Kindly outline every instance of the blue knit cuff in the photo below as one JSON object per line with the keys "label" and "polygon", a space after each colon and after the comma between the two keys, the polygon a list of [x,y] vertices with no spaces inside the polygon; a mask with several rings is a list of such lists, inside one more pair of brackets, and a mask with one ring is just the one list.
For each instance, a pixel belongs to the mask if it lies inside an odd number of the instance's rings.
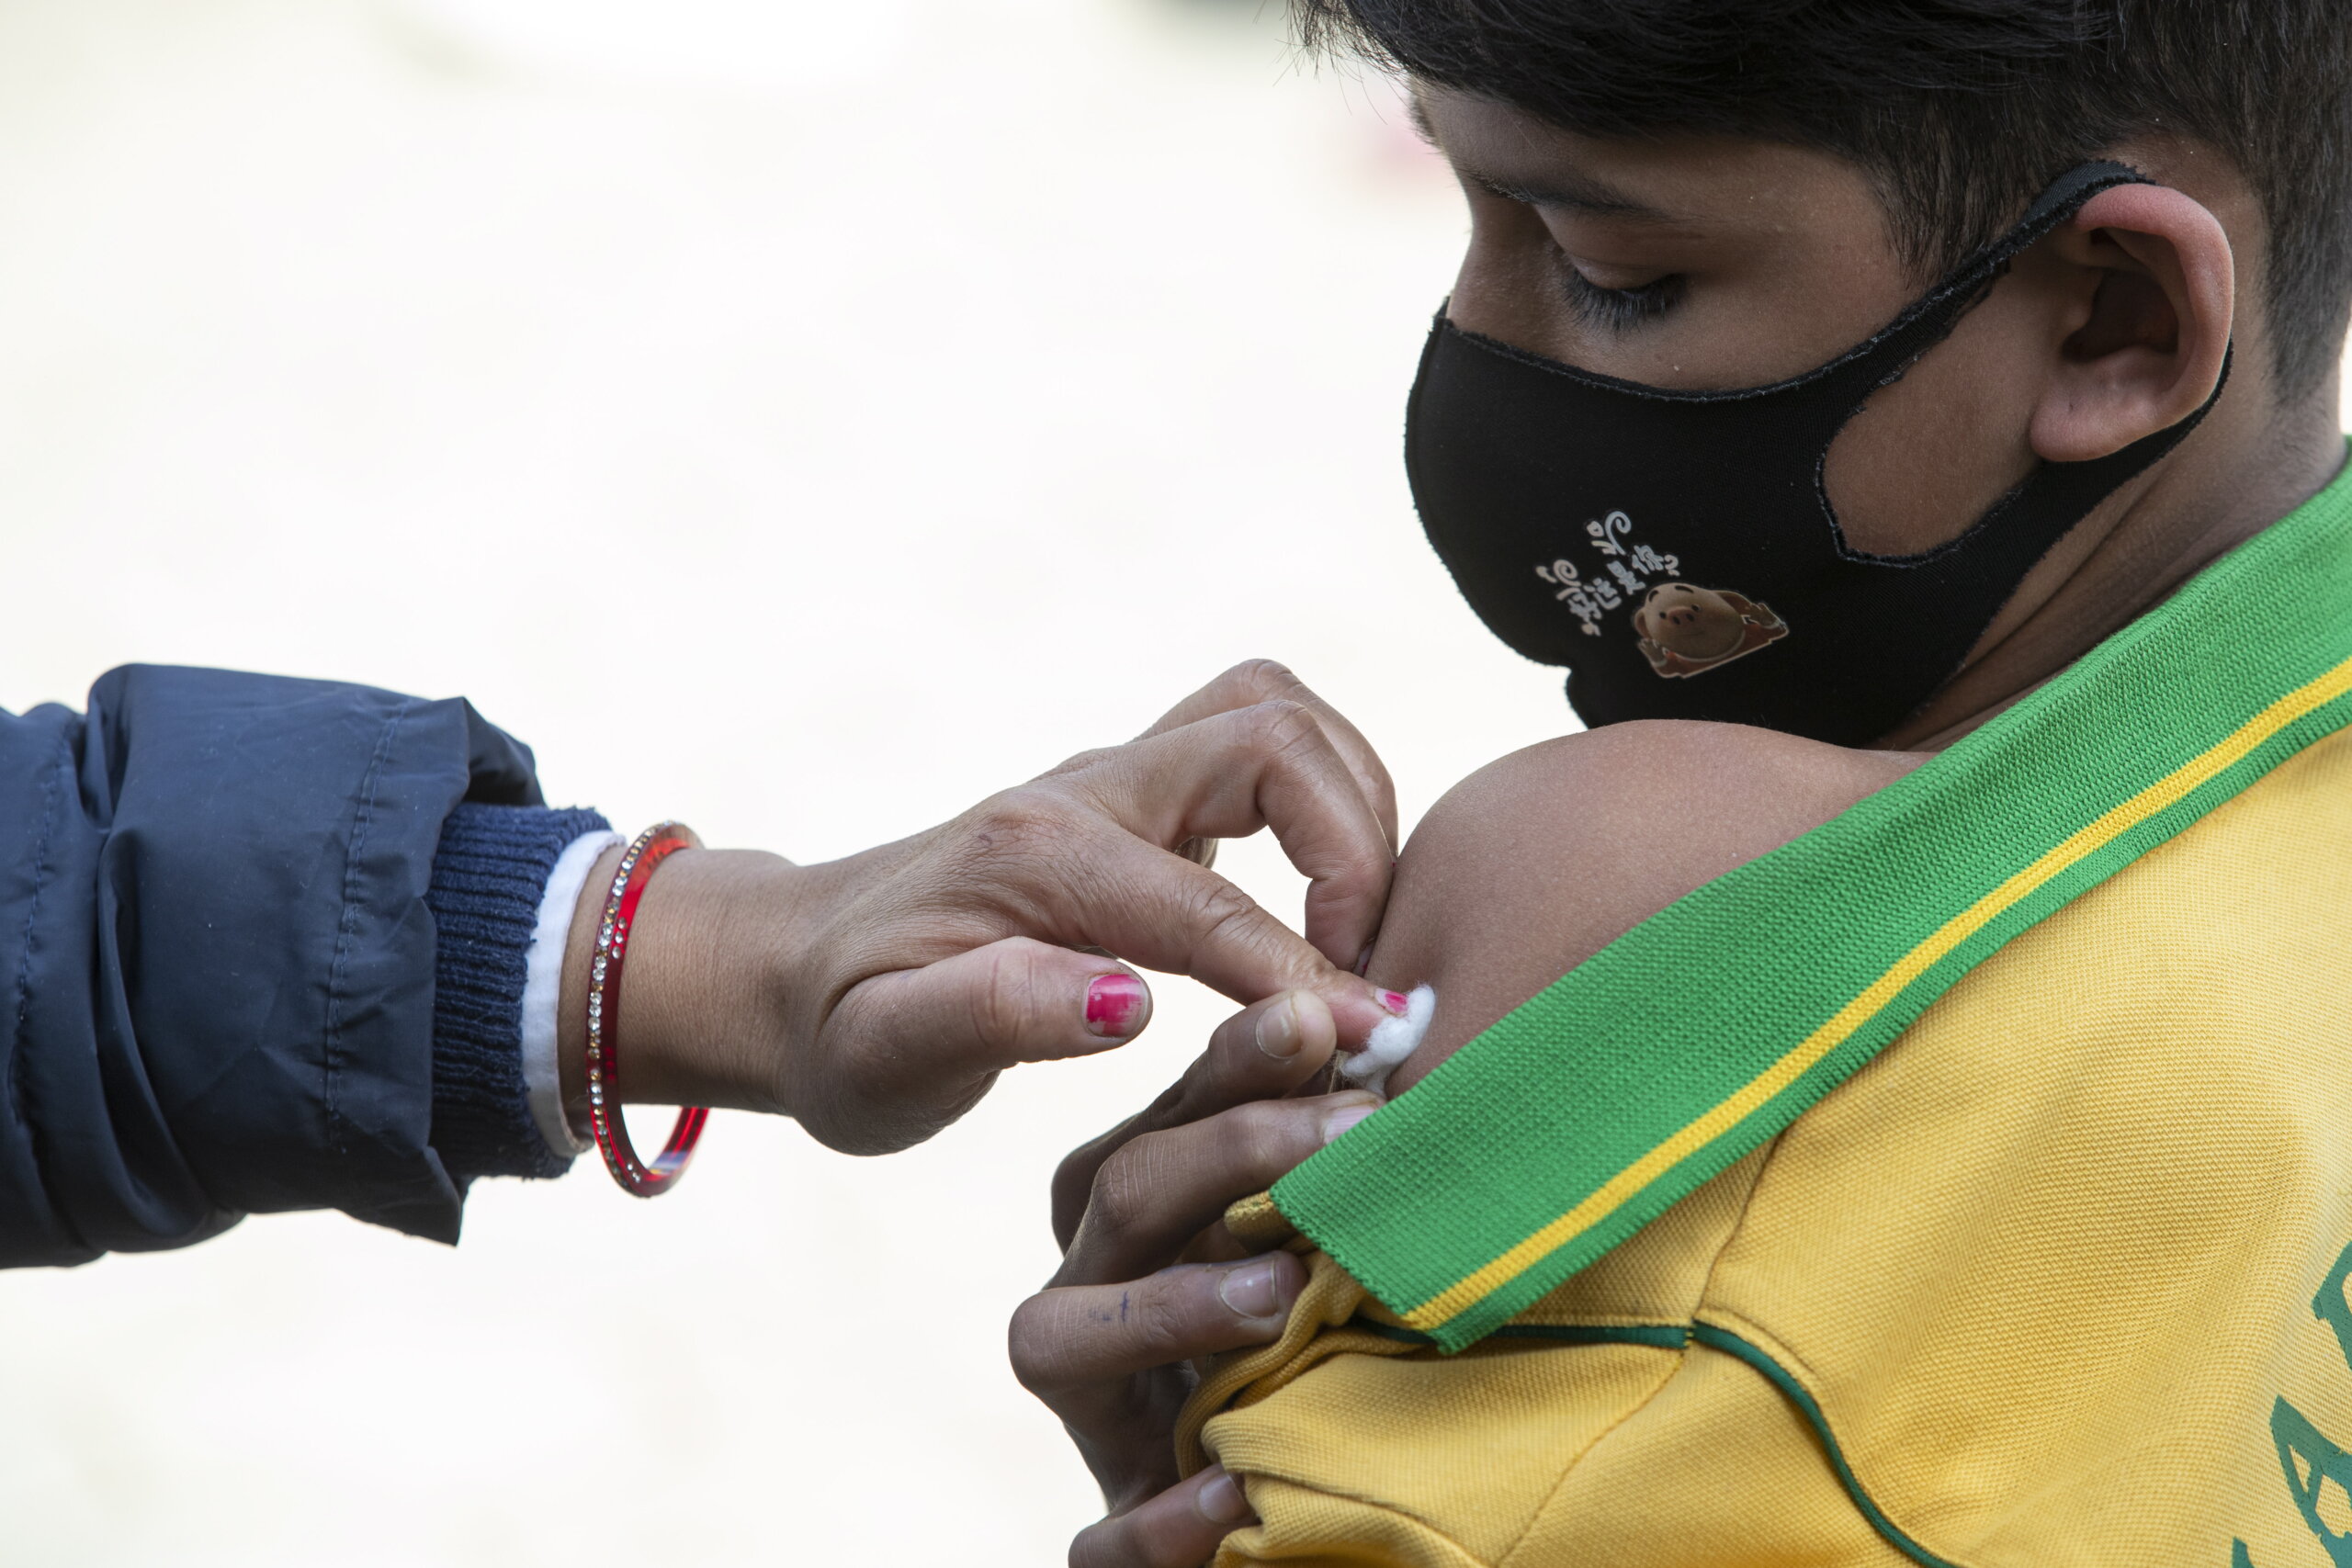
{"label": "blue knit cuff", "polygon": [[594,810],[463,804],[444,822],[426,901],[435,922],[432,1144],[451,1178],[461,1184],[481,1176],[556,1177],[569,1169],[571,1156],[549,1148],[533,1119],[522,1064],[522,1009],[529,952],[547,884],[562,852],[578,838],[610,827]]}

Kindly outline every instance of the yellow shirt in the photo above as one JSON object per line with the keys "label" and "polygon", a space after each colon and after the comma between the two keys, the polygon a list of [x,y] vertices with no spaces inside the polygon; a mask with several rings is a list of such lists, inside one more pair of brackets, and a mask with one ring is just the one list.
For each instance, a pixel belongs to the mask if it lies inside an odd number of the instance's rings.
{"label": "yellow shirt", "polygon": [[2315,743],[1976,964],[1888,1047],[1792,1124],[1466,1352],[1441,1357],[1321,1255],[1284,1342],[1220,1367],[1187,1413],[1201,1450],[1240,1476],[1263,1523],[1230,1537],[1217,1562],[1632,1568],[1836,1568],[2352,1564],[2352,730]]}

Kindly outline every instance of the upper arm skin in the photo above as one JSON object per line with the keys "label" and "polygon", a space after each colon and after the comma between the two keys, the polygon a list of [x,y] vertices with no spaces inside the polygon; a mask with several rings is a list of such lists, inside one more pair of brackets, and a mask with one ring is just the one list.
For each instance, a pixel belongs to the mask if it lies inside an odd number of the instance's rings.
{"label": "upper arm skin", "polygon": [[1437,1008],[1425,1042],[1391,1077],[1389,1093],[1400,1093],[1456,1049],[1635,925],[1697,888],[1834,818],[1928,760],[1922,754],[1855,751],[1745,726],[1657,721],[1626,723],[1544,743],[1500,759],[1456,785],[1422,820],[1400,857],[1386,919],[1367,973],[1378,984],[1404,988],[1427,982],[1436,987]]}

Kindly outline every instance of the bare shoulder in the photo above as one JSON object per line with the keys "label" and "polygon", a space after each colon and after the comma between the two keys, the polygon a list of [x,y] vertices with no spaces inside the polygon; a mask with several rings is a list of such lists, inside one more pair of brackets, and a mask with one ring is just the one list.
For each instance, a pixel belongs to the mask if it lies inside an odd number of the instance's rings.
{"label": "bare shoulder", "polygon": [[1435,985],[1439,1004],[1426,1044],[1390,1080],[1398,1093],[1450,1053],[1566,971],[1686,894],[1829,820],[1923,762],[1920,754],[1850,750],[1747,726],[1645,721],[1560,739],[1502,758],[1463,781],[1430,811],[1405,849],[1371,973],[1384,986]]}

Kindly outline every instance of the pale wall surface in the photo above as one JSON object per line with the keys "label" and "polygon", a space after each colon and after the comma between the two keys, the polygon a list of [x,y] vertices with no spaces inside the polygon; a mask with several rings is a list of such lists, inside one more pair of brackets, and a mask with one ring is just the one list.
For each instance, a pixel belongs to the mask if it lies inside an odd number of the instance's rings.
{"label": "pale wall surface", "polygon": [[[353,677],[431,694],[463,693],[537,747],[552,796],[597,804],[626,827],[673,813],[720,842],[821,858],[916,829],[1079,749],[1123,737],[1228,661],[1262,651],[1290,660],[1360,720],[1395,763],[1410,816],[1480,761],[1568,727],[1555,681],[1486,637],[1418,538],[1398,464],[1402,397],[1464,227],[1456,197],[1414,152],[1380,91],[1294,70],[1275,20],[1202,0],[8,0],[0,6],[0,540],[13,581],[0,636],[0,706],[73,700],[108,665],[153,659]],[[1148,1040],[1111,1060],[1015,1074],[966,1122],[918,1153],[877,1164],[833,1156],[786,1124],[721,1115],[692,1180],[659,1205],[632,1204],[591,1168],[555,1186],[486,1185],[455,1253],[325,1215],[257,1220],[198,1252],[0,1277],[0,1562],[77,1565],[1049,1563],[1095,1506],[1081,1469],[1003,1368],[1002,1319],[1052,1266],[1042,1189],[1058,1152],[1136,1106],[1178,1069],[1221,1008],[1171,982]],[[1293,914],[1297,884],[1254,844],[1226,862]]]}

